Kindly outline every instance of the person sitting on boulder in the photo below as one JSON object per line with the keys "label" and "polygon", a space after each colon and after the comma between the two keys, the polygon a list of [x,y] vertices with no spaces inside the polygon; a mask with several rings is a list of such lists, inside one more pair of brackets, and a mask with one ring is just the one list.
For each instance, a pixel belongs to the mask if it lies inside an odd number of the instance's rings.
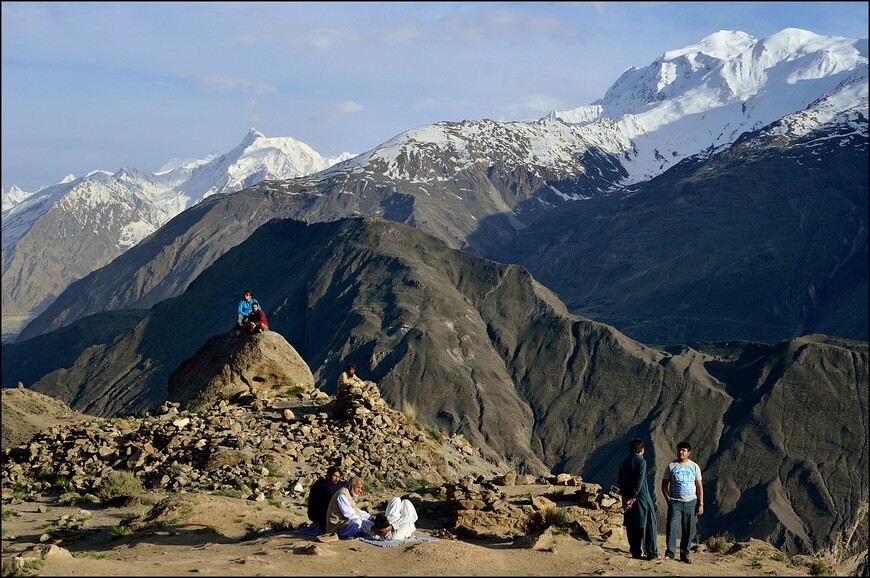
{"label": "person sitting on boulder", "polygon": [[345,391],[355,384],[363,385],[363,380],[355,374],[355,364],[349,363],[345,371],[338,377],[337,390],[340,393]]}
{"label": "person sitting on boulder", "polygon": [[237,310],[237,318],[235,327],[235,331],[238,336],[242,332],[243,326],[252,310],[252,306],[254,303],[258,303],[256,299],[253,299],[251,290],[246,289],[243,293],[243,299],[239,302]]}
{"label": "person sitting on boulder", "polygon": [[251,313],[247,316],[247,320],[244,325],[244,331],[249,334],[261,333],[269,330],[267,319],[265,314],[259,307],[259,303],[255,301],[252,304],[252,308]]}

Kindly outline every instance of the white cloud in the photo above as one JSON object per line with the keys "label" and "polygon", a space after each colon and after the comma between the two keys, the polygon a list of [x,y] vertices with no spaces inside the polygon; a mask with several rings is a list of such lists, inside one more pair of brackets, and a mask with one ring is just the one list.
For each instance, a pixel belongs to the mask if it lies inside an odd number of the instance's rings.
{"label": "white cloud", "polygon": [[258,103],[256,99],[252,98],[247,102],[247,110],[249,122],[250,121],[254,123],[259,123],[262,119],[257,107]]}
{"label": "white cloud", "polygon": [[339,114],[346,114],[355,113],[363,110],[364,106],[352,100],[348,100],[341,103],[336,107]]}
{"label": "white cloud", "polygon": [[380,31],[379,35],[381,40],[387,43],[396,44],[406,44],[425,37],[426,33],[424,24],[417,20],[404,20]]}
{"label": "white cloud", "polygon": [[439,19],[440,33],[454,41],[474,44],[507,37],[519,41],[529,36],[542,35],[562,41],[578,35],[572,29],[566,28],[560,19],[553,15],[506,8],[497,8],[468,13],[454,11]]}
{"label": "white cloud", "polygon": [[563,106],[562,101],[555,97],[542,94],[535,94],[527,97],[522,100],[520,107],[537,116],[543,116],[554,110],[557,110]]}
{"label": "white cloud", "polygon": [[347,30],[331,28],[317,28],[300,35],[297,39],[301,43],[313,48],[320,50],[329,50],[334,48],[343,43],[353,42],[358,38],[357,34]]}
{"label": "white cloud", "polygon": [[227,76],[209,76],[200,79],[200,87],[207,91],[225,91],[238,90],[244,92],[249,92],[257,94],[261,94],[275,92],[275,87],[267,83],[265,83]]}

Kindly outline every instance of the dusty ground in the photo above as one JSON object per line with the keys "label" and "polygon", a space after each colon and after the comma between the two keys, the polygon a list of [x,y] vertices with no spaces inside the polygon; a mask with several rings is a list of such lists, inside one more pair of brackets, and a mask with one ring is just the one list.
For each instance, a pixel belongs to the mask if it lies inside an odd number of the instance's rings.
{"label": "dusty ground", "polygon": [[[321,544],[316,538],[296,535],[290,530],[263,529],[289,522],[295,528],[306,519],[302,506],[265,503],[205,494],[177,494],[147,523],[133,517],[156,512],[155,506],[165,496],[146,494],[125,505],[108,507],[89,504],[62,506],[53,497],[34,502],[15,500],[3,505],[3,558],[38,558],[32,549],[40,543],[55,544],[64,550],[28,564],[27,576],[181,576],[193,574],[228,576],[456,576],[657,575],[682,576],[810,576],[809,559],[777,560],[782,554],[763,542],[749,542],[737,553],[715,554],[700,546],[691,565],[675,561],[643,561],[631,559],[626,544],[593,544],[564,534],[544,535],[534,547],[521,548],[508,541],[442,539],[387,548],[377,547],[354,539]],[[420,519],[417,531],[422,535],[439,535],[440,521]],[[59,524],[64,516],[83,522],[80,528],[66,530]],[[664,536],[660,536],[660,548],[664,551]],[[129,533],[123,534],[119,529],[126,526]]]}

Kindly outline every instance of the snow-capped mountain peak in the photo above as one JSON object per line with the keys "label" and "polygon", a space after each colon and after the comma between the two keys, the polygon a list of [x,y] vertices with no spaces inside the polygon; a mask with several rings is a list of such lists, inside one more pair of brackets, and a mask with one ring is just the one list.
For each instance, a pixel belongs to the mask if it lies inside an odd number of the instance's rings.
{"label": "snow-capped mountain peak", "polygon": [[647,67],[629,69],[616,81],[603,98],[589,105],[549,115],[592,132],[603,119],[611,119],[634,144],[625,167],[630,174],[627,183],[651,178],[687,156],[733,142],[740,134],[766,126],[787,115],[806,109],[824,97],[827,109],[837,105],[867,108],[867,41],[818,35],[805,30],[789,28],[760,40],[742,32],[718,31],[695,44],[666,52]]}

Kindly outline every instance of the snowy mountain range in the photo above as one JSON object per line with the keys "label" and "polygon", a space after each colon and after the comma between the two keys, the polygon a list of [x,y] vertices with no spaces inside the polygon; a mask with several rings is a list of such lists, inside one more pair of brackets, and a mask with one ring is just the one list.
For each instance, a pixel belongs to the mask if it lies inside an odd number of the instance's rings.
{"label": "snowy mountain range", "polygon": [[[784,144],[821,127],[864,119],[855,128],[865,132],[868,113],[868,41],[817,35],[804,30],[787,29],[761,40],[736,31],[719,31],[690,46],[667,52],[646,67],[628,69],[598,101],[572,110],[556,112],[533,122],[468,121],[460,123],[444,122],[412,129],[363,154],[327,160],[295,139],[269,139],[253,130],[234,152],[151,175],[124,168],[113,175],[96,173],[28,195],[16,188],[3,194],[3,315],[13,314],[30,318],[47,308],[66,286],[122,254],[175,215],[215,193],[236,191],[266,181],[272,191],[315,196],[321,208],[306,217],[315,221],[351,214],[376,214],[410,223],[443,239],[452,246],[481,252],[531,225],[543,213],[565,202],[592,199],[656,177],[686,158],[707,155],[733,144],[740,136],[777,122]],[[100,254],[84,250],[88,236],[99,238]],[[139,296],[104,308],[146,304]],[[484,222],[498,230],[487,238],[479,233]],[[412,197],[415,214],[399,207]],[[187,284],[179,281],[175,290],[182,291]],[[297,202],[293,216],[302,210]]]}
{"label": "snowy mountain range", "polygon": [[[286,179],[318,171],[353,156],[347,152],[337,158],[323,157],[307,145],[292,138],[269,138],[252,128],[239,145],[227,154],[211,155],[203,159],[185,162],[172,161],[155,174],[124,167],[114,173],[98,169],[79,179],[70,174],[61,183],[29,193],[14,186],[2,194],[3,326],[17,326],[16,320],[42,310],[71,282],[108,263],[162,226],[174,216],[212,195],[238,191],[266,179]],[[33,266],[38,256],[38,267]]]}

